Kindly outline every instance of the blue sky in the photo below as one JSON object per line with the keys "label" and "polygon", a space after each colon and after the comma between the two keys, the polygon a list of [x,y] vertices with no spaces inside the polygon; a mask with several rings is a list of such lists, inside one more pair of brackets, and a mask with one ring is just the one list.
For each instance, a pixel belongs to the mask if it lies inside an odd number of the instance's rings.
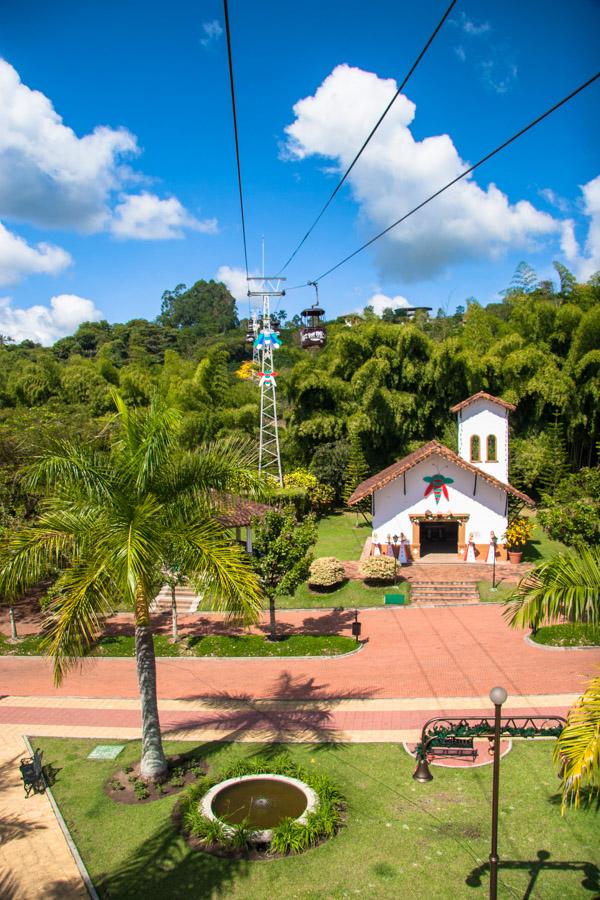
{"label": "blue sky", "polygon": [[[4,0],[0,38],[0,286],[0,330],[49,342],[89,315],[117,321],[158,315],[162,290],[224,272],[239,289],[237,271],[243,264],[221,3],[96,2]],[[265,236],[267,270],[281,266],[335,184],[335,172],[350,160],[441,16],[447,3],[376,0],[371,4],[306,0],[302,5],[230,0],[251,269],[260,266],[260,237]],[[556,101],[597,71],[600,6],[592,0],[548,3],[482,2],[457,5],[355,172],[288,271],[290,285],[312,279]],[[526,258],[542,276],[550,276],[552,260],[559,257],[583,278],[600,267],[599,81],[565,108],[404,225],[321,283],[321,299],[330,315],[358,308],[378,294],[451,310],[471,295],[486,304],[507,284],[518,261]],[[295,291],[282,303],[291,316],[311,298],[311,292]]]}

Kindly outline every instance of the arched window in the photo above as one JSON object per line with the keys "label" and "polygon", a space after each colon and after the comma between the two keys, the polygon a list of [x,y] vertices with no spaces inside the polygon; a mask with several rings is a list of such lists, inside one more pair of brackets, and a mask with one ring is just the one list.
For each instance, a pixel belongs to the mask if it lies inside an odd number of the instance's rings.
{"label": "arched window", "polygon": [[472,462],[477,462],[481,461],[481,446],[480,437],[476,435],[473,435],[470,440],[470,458]]}
{"label": "arched window", "polygon": [[487,435],[487,462],[497,462],[497,440],[495,435]]}

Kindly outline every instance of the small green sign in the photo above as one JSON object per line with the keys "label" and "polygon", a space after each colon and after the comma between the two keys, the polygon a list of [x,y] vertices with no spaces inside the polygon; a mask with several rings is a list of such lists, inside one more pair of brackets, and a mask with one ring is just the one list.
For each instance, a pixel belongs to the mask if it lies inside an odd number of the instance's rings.
{"label": "small green sign", "polygon": [[404,605],[406,602],[406,596],[403,594],[387,594],[387,592],[384,596],[384,605]]}
{"label": "small green sign", "polygon": [[87,758],[89,759],[102,760],[109,760],[116,759],[125,747],[125,745],[97,745],[89,754]]}

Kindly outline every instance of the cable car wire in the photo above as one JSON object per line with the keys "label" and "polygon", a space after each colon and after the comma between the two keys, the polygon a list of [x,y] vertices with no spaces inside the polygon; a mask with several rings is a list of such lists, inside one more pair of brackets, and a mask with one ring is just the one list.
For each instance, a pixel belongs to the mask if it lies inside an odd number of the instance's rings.
{"label": "cable car wire", "polygon": [[455,5],[458,0],[452,0],[438,24],[421,51],[399,87],[358,151],[347,169],[312,224],[288,259],[279,271],[279,275],[286,269],[310,235],[345,182],[350,174],[356,163],[364,151],[389,111],[403,90]]}
{"label": "cable car wire", "polygon": [[293,290],[308,286],[313,282],[319,282],[378,240],[458,182],[464,178],[530,130],[572,99],[597,80],[600,76],[600,72],[597,73],[581,85],[498,146],[475,163],[419,204],[323,273],[310,281],[286,289]]}
{"label": "cable car wire", "polygon": [[234,75],[232,52],[231,37],[228,6],[228,0],[223,0],[228,60],[233,122],[238,182],[240,207],[245,264],[246,278],[248,279],[249,274],[246,231],[244,205],[242,181],[239,142],[237,118]]}

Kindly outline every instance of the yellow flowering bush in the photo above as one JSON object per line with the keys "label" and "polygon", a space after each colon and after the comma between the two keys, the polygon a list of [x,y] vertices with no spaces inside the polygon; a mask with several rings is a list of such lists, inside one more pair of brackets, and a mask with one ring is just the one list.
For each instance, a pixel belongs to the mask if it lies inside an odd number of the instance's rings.
{"label": "yellow flowering bush", "polygon": [[503,538],[510,550],[517,550],[525,546],[525,545],[530,538],[533,531],[534,524],[531,519],[524,517],[517,517],[510,522]]}

